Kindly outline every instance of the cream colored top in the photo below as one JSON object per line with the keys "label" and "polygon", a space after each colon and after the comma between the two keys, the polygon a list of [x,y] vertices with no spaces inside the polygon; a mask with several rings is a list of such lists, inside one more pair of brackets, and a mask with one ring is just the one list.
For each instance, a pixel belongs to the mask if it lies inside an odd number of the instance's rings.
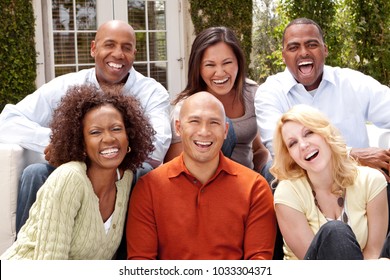
{"label": "cream colored top", "polygon": [[[348,223],[355,234],[360,247],[364,249],[366,245],[368,237],[368,222],[366,214],[366,210],[367,203],[377,196],[381,191],[387,187],[387,183],[384,176],[378,170],[367,167],[359,166],[357,179],[354,185],[346,188],[346,205],[348,205],[347,213],[349,219]],[[274,194],[274,204],[283,204],[303,213],[306,217],[309,225],[316,235],[321,225],[325,224],[327,221],[323,214],[318,209],[315,204],[311,188],[305,176],[295,180],[284,180],[279,182]],[[284,241],[284,259],[298,259]]]}

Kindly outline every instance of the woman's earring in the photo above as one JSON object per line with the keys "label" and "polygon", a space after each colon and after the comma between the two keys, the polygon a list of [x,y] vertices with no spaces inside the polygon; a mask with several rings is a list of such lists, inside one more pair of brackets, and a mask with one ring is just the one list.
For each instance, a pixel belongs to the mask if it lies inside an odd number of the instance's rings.
{"label": "woman's earring", "polygon": [[130,153],[131,151],[131,147],[129,146],[127,150],[127,153]]}

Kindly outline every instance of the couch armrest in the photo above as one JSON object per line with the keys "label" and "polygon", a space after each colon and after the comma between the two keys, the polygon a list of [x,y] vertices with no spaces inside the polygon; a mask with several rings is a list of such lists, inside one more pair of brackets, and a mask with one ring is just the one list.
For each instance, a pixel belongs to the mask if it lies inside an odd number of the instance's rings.
{"label": "couch armrest", "polygon": [[20,176],[24,168],[28,165],[35,162],[44,162],[44,158],[42,154],[26,150],[16,144],[6,144],[0,143],[0,194],[0,255],[14,242],[16,234],[15,229],[16,207],[17,201],[18,185]]}

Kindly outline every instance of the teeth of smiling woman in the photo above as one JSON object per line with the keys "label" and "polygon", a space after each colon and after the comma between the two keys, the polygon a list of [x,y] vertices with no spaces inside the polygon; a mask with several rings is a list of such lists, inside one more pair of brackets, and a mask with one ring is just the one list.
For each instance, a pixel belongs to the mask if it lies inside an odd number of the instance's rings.
{"label": "teeth of smiling woman", "polygon": [[108,155],[110,154],[117,153],[118,151],[118,149],[116,148],[111,148],[113,149],[109,149],[101,151],[100,153],[104,155]]}
{"label": "teeth of smiling woman", "polygon": [[318,151],[316,151],[318,150],[314,151],[308,155],[307,155],[305,159],[308,160],[316,154],[317,154]]}
{"label": "teeth of smiling woman", "polygon": [[108,63],[109,66],[115,68],[119,69],[123,67],[123,65],[122,64],[118,64],[110,62],[111,63]]}
{"label": "teeth of smiling woman", "polygon": [[214,80],[214,83],[219,84],[225,83],[228,79],[229,78],[226,78],[222,80]]}

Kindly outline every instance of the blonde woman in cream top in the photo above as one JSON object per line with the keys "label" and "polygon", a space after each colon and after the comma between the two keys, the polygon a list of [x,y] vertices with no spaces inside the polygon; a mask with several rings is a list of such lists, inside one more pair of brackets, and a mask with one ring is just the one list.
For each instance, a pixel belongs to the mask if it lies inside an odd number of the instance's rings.
{"label": "blonde woman in cream top", "polygon": [[346,144],[338,131],[319,110],[307,105],[296,105],[282,116],[277,123],[273,143],[275,154],[273,165],[270,171],[279,181],[274,194],[274,203],[279,226],[284,239],[285,259],[376,259],[380,257],[386,237],[388,225],[388,218],[387,183],[385,178],[378,170],[360,166],[353,159],[348,156]]}

